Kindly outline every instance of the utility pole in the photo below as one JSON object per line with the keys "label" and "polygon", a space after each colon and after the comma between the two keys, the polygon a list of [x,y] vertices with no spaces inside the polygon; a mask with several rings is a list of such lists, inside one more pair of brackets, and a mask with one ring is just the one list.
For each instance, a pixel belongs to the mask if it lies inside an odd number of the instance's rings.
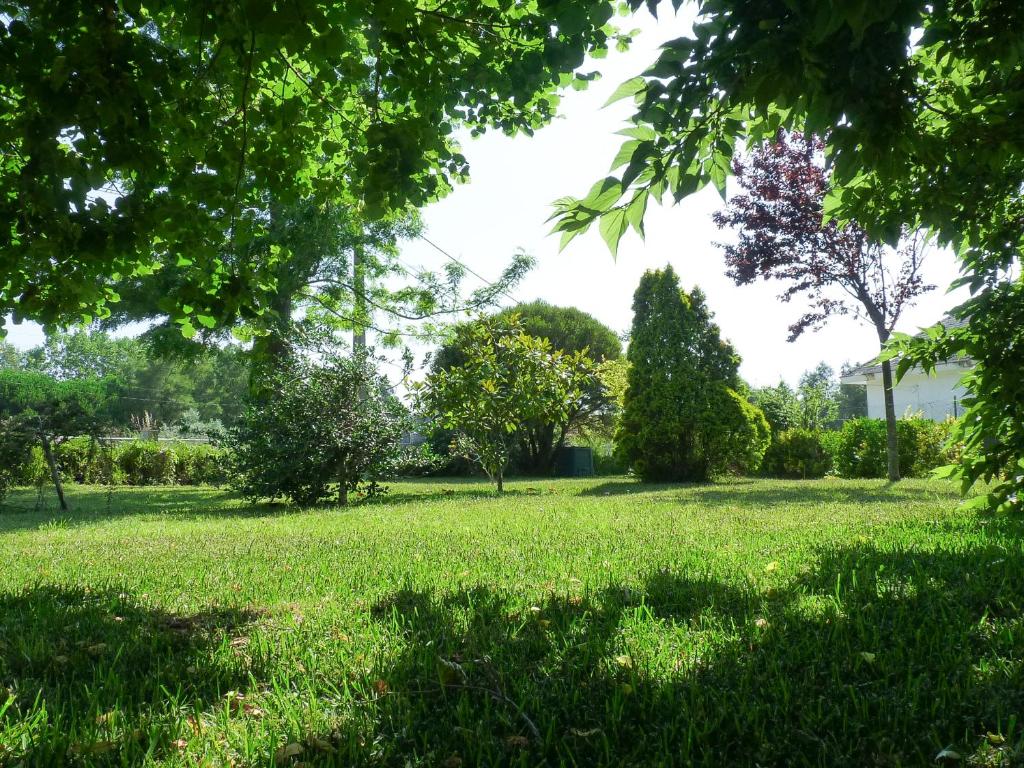
{"label": "utility pole", "polygon": [[360,357],[366,352],[366,332],[368,309],[366,298],[366,292],[364,266],[364,255],[362,243],[357,243],[353,249],[353,315],[354,319],[352,348],[354,357]]}

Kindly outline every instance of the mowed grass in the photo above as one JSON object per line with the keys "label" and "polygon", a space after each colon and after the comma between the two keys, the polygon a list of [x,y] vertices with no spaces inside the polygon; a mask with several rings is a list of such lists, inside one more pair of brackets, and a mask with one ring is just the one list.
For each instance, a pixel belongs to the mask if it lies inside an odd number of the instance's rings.
{"label": "mowed grass", "polygon": [[647,486],[616,480],[514,482],[499,500],[483,484],[444,480],[394,485],[389,499],[346,509],[255,508],[211,489],[71,489],[72,512],[32,511],[35,495],[22,491],[0,515],[0,765],[338,766],[932,765],[941,751],[950,764],[1024,765],[1024,522],[958,511],[954,487],[940,482],[738,481],[710,486]]}

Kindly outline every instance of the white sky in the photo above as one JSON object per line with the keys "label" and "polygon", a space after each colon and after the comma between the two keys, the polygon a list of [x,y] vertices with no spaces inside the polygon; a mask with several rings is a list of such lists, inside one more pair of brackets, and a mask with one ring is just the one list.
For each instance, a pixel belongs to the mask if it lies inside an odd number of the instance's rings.
{"label": "white sky", "polygon": [[[629,100],[601,108],[619,83],[639,73],[654,59],[660,43],[689,33],[689,21],[665,13],[659,23],[643,12],[623,22],[643,29],[627,54],[614,53],[592,65],[604,75],[584,92],[566,92],[561,105],[562,117],[532,137],[509,138],[496,132],[477,139],[465,138],[463,150],[471,167],[471,181],[422,212],[429,238],[487,278],[496,278],[518,247],[537,257],[537,267],[512,294],[522,302],[540,298],[557,305],[574,306],[590,313],[620,333],[630,328],[632,295],[644,271],[672,263],[685,288],[701,286],[723,332],[742,357],[741,375],[753,385],[775,384],[782,378],[794,384],[802,372],[825,360],[837,370],[845,362],[864,362],[878,353],[875,331],[851,318],[835,317],[822,332],[806,333],[796,343],[787,343],[787,329],[804,308],[797,298],[787,305],[778,301],[781,284],[761,283],[737,288],[725,275],[722,254],[713,244],[729,237],[714,226],[710,216],[723,202],[710,186],[676,206],[648,208],[646,242],[628,233],[614,261],[595,228],[558,253],[558,236],[548,234],[552,200],[567,195],[582,195],[605,174],[623,138],[614,133],[624,127],[632,106]],[[899,329],[911,332],[938,319],[962,298],[944,292],[956,273],[953,255],[933,250],[925,265],[925,278],[939,287],[906,312]],[[402,260],[432,269],[444,264],[444,258],[421,240],[403,244]],[[9,326],[9,340],[23,349],[42,342],[42,334],[37,325]],[[467,276],[467,286],[476,287],[473,276]]]}

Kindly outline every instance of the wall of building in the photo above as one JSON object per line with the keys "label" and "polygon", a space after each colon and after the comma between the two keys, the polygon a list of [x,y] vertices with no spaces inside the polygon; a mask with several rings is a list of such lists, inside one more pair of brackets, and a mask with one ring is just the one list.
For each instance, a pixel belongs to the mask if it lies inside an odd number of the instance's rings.
{"label": "wall of building", "polygon": [[[966,392],[959,382],[967,370],[955,363],[940,366],[933,375],[926,375],[919,371],[909,371],[894,389],[894,402],[897,418],[909,413],[921,413],[927,418],[938,421],[961,414],[964,410],[959,404]],[[866,385],[868,414],[870,418],[885,418],[881,373],[868,374]]]}

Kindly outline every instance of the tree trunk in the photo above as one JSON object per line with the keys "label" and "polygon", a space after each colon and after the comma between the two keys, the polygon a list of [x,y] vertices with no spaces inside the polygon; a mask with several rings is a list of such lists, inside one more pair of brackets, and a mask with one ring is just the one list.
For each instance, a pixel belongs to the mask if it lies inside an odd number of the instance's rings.
{"label": "tree trunk", "polygon": [[900,480],[897,426],[893,390],[893,381],[891,361],[887,360],[882,363],[883,387],[887,440],[888,478],[891,483]]}
{"label": "tree trunk", "polygon": [[499,494],[503,493],[503,471],[499,470],[496,475],[497,491]]}
{"label": "tree trunk", "polygon": [[567,435],[567,428],[563,425],[559,425],[559,435],[557,440],[553,440],[547,456],[548,475],[554,475],[557,467],[557,461],[559,452],[564,447]]}
{"label": "tree trunk", "polygon": [[272,307],[276,315],[273,326],[266,335],[256,336],[250,354],[250,377],[249,384],[250,394],[257,397],[264,396],[264,376],[283,367],[291,355],[291,349],[287,337],[291,327],[291,319],[294,309],[291,288],[279,288],[279,293],[273,298]]}
{"label": "tree trunk", "polygon": [[343,506],[347,506],[348,502],[348,475],[346,465],[347,461],[347,457],[342,459],[339,468],[339,477],[338,500],[339,505]]}
{"label": "tree trunk", "polygon": [[353,305],[354,309],[353,316],[355,320],[353,327],[353,354],[358,357],[365,353],[367,344],[366,339],[368,307],[366,297],[366,287],[363,246],[360,242],[353,249]]}
{"label": "tree trunk", "polygon": [[64,512],[68,510],[68,506],[65,499],[60,471],[54,455],[51,443],[47,435],[43,434],[41,440],[43,453],[49,467],[51,475],[61,508]]}

